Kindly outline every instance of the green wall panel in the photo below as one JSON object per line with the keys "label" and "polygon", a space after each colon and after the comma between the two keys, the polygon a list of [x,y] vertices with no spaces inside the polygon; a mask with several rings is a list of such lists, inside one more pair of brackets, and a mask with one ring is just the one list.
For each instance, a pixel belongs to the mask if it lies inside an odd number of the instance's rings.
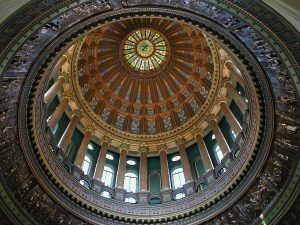
{"label": "green wall panel", "polygon": [[92,141],[91,140],[89,144],[92,146],[93,149],[88,149],[87,154],[90,157],[91,161],[91,165],[89,170],[88,171],[88,176],[93,177],[95,170],[98,158],[100,151],[100,146],[94,142]]}
{"label": "green wall panel", "polygon": [[168,154],[168,162],[169,172],[171,184],[171,185],[174,190],[174,185],[172,177],[172,172],[176,169],[180,167],[182,167],[181,162],[181,160],[176,161],[172,161],[172,159],[174,156],[178,156],[180,155],[179,152],[175,152],[175,153]]}
{"label": "green wall panel", "polygon": [[229,145],[230,148],[232,148],[234,143],[235,138],[233,134],[232,135],[232,130],[230,125],[225,117],[223,117],[219,123],[219,128],[221,129],[222,133],[226,140],[228,145]]}
{"label": "green wall panel", "polygon": [[[105,164],[111,168],[112,168],[113,172],[113,176],[112,187],[114,187],[115,186],[117,173],[119,161],[119,154],[113,151],[109,150],[108,149],[108,153],[112,155],[113,156],[113,160],[110,160],[106,158],[106,162]],[[101,152],[101,147],[100,150]]]}
{"label": "green wall panel", "polygon": [[207,134],[204,138],[205,143],[207,148],[213,164],[215,168],[218,164],[218,159],[214,151],[214,149],[217,147],[217,143],[216,139],[212,139],[212,137],[213,133],[211,132]]}
{"label": "green wall panel", "polygon": [[187,152],[189,160],[190,165],[191,167],[193,180],[195,181],[200,177],[201,177],[205,174],[205,170],[202,162],[198,146],[198,144],[196,143],[187,148]]}
{"label": "green wall panel", "polygon": [[70,149],[68,157],[71,162],[74,163],[76,156],[82,141],[84,135],[76,128],[74,131],[74,132],[72,136],[70,145]]}
{"label": "green wall panel", "polygon": [[149,182],[148,183],[150,192],[159,192],[160,190],[160,168],[160,158],[158,157],[148,157],[147,161],[148,173]]}
{"label": "green wall panel", "polygon": [[243,114],[237,105],[234,101],[232,101],[229,108],[230,108],[230,109],[238,121],[241,125],[242,127],[243,121]]}

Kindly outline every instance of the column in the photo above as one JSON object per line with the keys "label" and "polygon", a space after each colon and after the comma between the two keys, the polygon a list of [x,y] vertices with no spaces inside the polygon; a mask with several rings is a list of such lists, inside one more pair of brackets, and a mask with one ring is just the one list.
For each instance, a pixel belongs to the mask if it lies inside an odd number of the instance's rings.
{"label": "column", "polygon": [[97,163],[95,171],[95,173],[94,177],[99,180],[101,180],[105,164],[106,160],[106,156],[109,144],[111,143],[111,138],[107,136],[104,136],[101,141],[102,141],[101,146],[101,148]]}
{"label": "column", "polygon": [[79,167],[81,167],[85,156],[87,152],[88,148],[88,144],[90,143],[90,140],[92,136],[93,132],[88,126],[85,130],[85,133],[82,141],[76,156],[75,160],[75,164]]}
{"label": "column", "polygon": [[49,127],[53,130],[57,124],[64,112],[69,102],[69,98],[67,97],[63,97],[59,105],[58,105],[48,121],[47,122]]}
{"label": "column", "polygon": [[235,88],[230,82],[226,82],[225,86],[227,89],[227,91],[229,95],[229,97],[232,97],[242,112],[244,113],[247,108],[247,104],[244,98],[240,95],[239,94]]}
{"label": "column", "polygon": [[64,83],[65,82],[65,78],[62,76],[60,76],[51,87],[44,95],[44,103],[46,103],[48,105],[52,102],[55,97],[57,93],[60,89]]}
{"label": "column", "polygon": [[60,141],[58,143],[58,147],[62,148],[65,152],[70,142],[76,126],[80,118],[79,117],[77,113],[74,114],[73,114],[71,119],[65,131],[60,139]]}
{"label": "column", "polygon": [[234,65],[232,61],[226,61],[224,65],[225,65],[225,67],[229,70],[231,75],[235,78],[240,85],[244,87],[245,85],[245,81],[242,76],[240,71],[239,70],[236,65]]}
{"label": "column", "polygon": [[160,159],[161,175],[161,190],[165,190],[170,189],[170,180],[168,164],[167,155],[167,145],[163,144],[159,146],[158,145],[158,150],[160,155]]}
{"label": "column", "polygon": [[213,169],[213,165],[207,148],[203,138],[202,133],[197,133],[196,132],[195,137],[197,141],[198,146],[201,158],[204,165],[205,171],[207,172]]}
{"label": "column", "polygon": [[220,102],[220,106],[226,118],[229,123],[235,134],[236,135],[238,135],[242,130],[242,128],[234,115],[228,106],[226,102],[222,101]]}
{"label": "column", "polygon": [[52,73],[52,77],[57,75],[58,73],[61,69],[64,63],[67,62],[67,56],[65,55],[63,55],[57,62],[55,66],[54,67],[53,71],[50,73]]}
{"label": "column", "polygon": [[214,134],[216,138],[221,151],[222,151],[223,156],[227,155],[230,151],[230,149],[225,138],[222,133],[217,123],[216,119],[211,119],[210,122],[210,124],[212,128]]}
{"label": "column", "polygon": [[124,188],[124,183],[126,168],[127,154],[129,146],[128,144],[122,143],[120,146],[120,154],[118,167],[116,183],[116,187],[120,188]]}
{"label": "column", "polygon": [[140,149],[141,154],[140,159],[140,172],[139,176],[140,184],[140,191],[148,191],[148,176],[147,159],[147,153],[149,149],[149,147],[147,146],[140,146],[139,151]]}
{"label": "column", "polygon": [[191,169],[188,157],[185,146],[185,139],[183,138],[181,138],[177,140],[176,143],[178,146],[181,159],[181,162],[185,178],[186,183],[191,181],[193,180],[192,176]]}

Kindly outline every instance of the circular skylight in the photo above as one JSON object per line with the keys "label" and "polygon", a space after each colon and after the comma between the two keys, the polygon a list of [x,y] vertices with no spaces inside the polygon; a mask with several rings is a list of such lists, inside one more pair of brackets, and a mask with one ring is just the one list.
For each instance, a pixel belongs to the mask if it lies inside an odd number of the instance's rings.
{"label": "circular skylight", "polygon": [[161,34],[156,31],[152,29],[138,29],[129,35],[126,40],[123,48],[125,59],[132,68],[139,71],[143,72],[156,69],[160,67],[164,62],[166,58],[167,52],[167,48],[166,43],[164,39]]}

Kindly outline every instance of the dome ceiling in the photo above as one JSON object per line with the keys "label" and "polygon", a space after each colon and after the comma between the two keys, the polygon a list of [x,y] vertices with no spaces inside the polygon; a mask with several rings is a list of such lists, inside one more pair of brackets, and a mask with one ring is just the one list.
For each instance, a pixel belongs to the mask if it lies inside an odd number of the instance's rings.
{"label": "dome ceiling", "polygon": [[155,135],[159,133],[168,132],[184,124],[198,113],[204,110],[204,104],[207,100],[212,88],[215,68],[212,50],[206,36],[199,30],[188,25],[170,20],[158,18],[134,18],[112,23],[97,29],[87,35],[81,46],[77,63],[78,81],[84,100],[101,121],[121,131],[132,134]]}

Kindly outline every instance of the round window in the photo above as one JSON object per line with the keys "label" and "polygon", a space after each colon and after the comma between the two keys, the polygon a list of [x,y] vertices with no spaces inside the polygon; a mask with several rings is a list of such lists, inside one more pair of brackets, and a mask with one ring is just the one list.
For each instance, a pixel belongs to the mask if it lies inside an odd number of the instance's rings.
{"label": "round window", "polygon": [[177,161],[181,159],[182,158],[178,155],[173,157],[172,158],[171,160],[173,161]]}
{"label": "round window", "polygon": [[128,160],[127,163],[129,165],[135,165],[137,163],[133,160]]}

